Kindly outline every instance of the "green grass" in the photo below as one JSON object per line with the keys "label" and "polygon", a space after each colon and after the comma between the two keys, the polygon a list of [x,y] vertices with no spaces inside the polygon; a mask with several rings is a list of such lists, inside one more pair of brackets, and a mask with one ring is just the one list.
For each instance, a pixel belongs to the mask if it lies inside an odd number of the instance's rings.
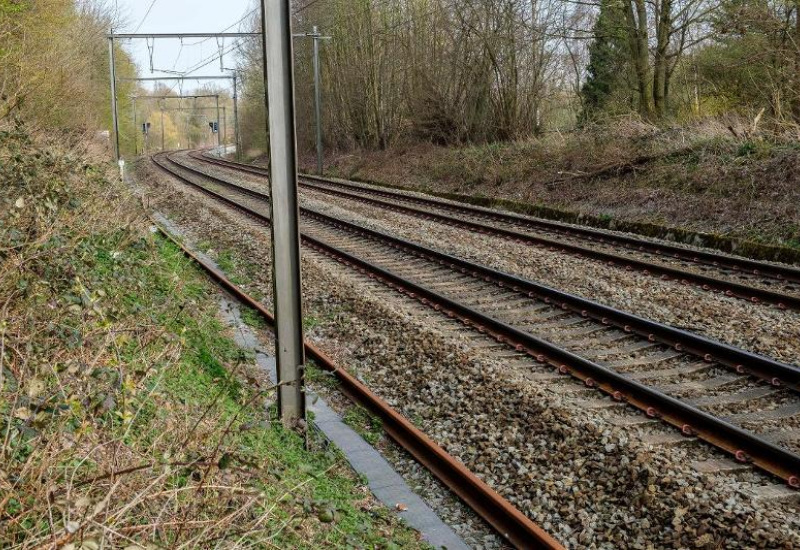
{"label": "green grass", "polygon": [[259,312],[249,307],[242,305],[240,309],[242,320],[249,326],[255,329],[263,330],[268,328],[267,322]]}
{"label": "green grass", "polygon": [[305,332],[309,332],[321,324],[321,320],[313,316],[305,316],[303,320],[303,328]]}
{"label": "green grass", "polygon": [[382,424],[379,419],[361,407],[357,406],[351,406],[345,413],[343,417],[343,421],[358,433],[369,443],[374,446],[379,442],[384,434]]}
{"label": "green grass", "polygon": [[[0,173],[9,184],[0,189],[0,204],[15,204],[21,196],[31,208],[0,209],[0,241],[15,243],[19,263],[0,278],[0,301],[9,307],[0,327],[7,355],[0,384],[0,436],[4,441],[0,484],[0,547],[33,546],[35,541],[62,540],[86,547],[143,545],[242,548],[424,548],[417,535],[384,508],[376,507],[339,453],[316,442],[308,447],[302,436],[274,421],[275,389],[258,385],[252,353],[236,347],[219,318],[219,291],[169,240],[150,234],[132,197],[113,181],[102,179],[103,169],[83,170],[84,161],[64,161],[60,154],[32,155],[30,141],[7,135],[0,143]],[[102,520],[83,523],[83,518],[105,499]],[[238,270],[232,254],[221,254],[221,263]],[[246,321],[263,326],[255,313],[244,309]]]}
{"label": "green grass", "polygon": [[[230,339],[223,337],[221,324],[216,318],[208,316],[184,325],[188,353],[180,368],[170,373],[165,382],[169,392],[184,401],[200,407],[208,407],[221,391],[222,396],[217,403],[220,424],[233,421],[231,435],[226,447],[235,450],[230,459],[232,464],[268,464],[267,471],[274,476],[273,480],[266,479],[258,484],[269,502],[279,501],[284,505],[274,510],[274,522],[283,522],[294,516],[311,518],[316,524],[336,526],[308,539],[288,529],[284,530],[272,541],[280,547],[315,548],[325,545],[338,548],[348,547],[389,548],[393,545],[418,545],[413,533],[403,530],[388,538],[383,531],[395,522],[386,510],[366,512],[358,506],[363,497],[357,488],[359,482],[345,470],[343,458],[338,451],[309,452],[302,437],[276,423],[265,422],[264,411],[255,407],[241,407],[249,393],[235,382],[224,367],[232,368],[245,360],[240,349]],[[193,268],[178,259],[179,252],[171,243],[163,242],[160,247],[162,256],[178,272],[191,281]],[[359,410],[351,417],[361,426],[376,426],[364,410]],[[243,314],[250,322],[264,324],[256,312],[244,308]],[[287,488],[305,485],[298,495],[287,496]],[[365,433],[372,442],[376,441],[374,431]],[[187,288],[194,294],[201,292],[190,284]]]}

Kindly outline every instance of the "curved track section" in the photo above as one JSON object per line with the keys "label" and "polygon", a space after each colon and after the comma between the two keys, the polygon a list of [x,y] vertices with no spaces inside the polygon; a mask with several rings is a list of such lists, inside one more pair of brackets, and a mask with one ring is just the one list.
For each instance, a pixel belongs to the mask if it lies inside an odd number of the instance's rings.
{"label": "curved track section", "polygon": [[[380,419],[387,433],[500,533],[503,537],[517,548],[535,548],[545,550],[564,550],[561,545],[482,481],[379,397],[337,364],[321,350],[311,343],[305,342],[306,353],[323,369],[334,374],[338,379],[345,394],[352,400],[369,410]],[[160,231],[201,267],[223,288],[232,294],[241,302],[256,310],[274,327],[274,317],[265,307],[232,282],[218,269],[204,262],[173,237],[163,228],[159,226]]]}
{"label": "curved track section", "polygon": [[[341,220],[307,209],[301,209],[304,244],[330,257],[511,348],[515,353],[578,379],[616,400],[630,405],[679,429],[686,437],[698,437],[733,455],[737,460],[753,464],[784,479],[790,486],[800,487],[800,432],[797,428],[800,400],[796,391],[800,384],[800,369],[617,310]],[[162,158],[155,161],[165,170],[204,193],[268,225],[268,196],[210,175],[189,166]]]}
{"label": "curved track section", "polygon": [[[619,234],[471,206],[455,204],[438,199],[413,196],[388,189],[379,189],[353,183],[312,176],[301,176],[300,187],[359,202],[484,234],[488,234],[558,252],[589,258],[610,265],[696,286],[710,292],[716,292],[757,303],[769,304],[782,309],[800,310],[800,269],[676,246]],[[267,171],[262,168],[195,153],[192,157],[203,162],[266,177]]]}

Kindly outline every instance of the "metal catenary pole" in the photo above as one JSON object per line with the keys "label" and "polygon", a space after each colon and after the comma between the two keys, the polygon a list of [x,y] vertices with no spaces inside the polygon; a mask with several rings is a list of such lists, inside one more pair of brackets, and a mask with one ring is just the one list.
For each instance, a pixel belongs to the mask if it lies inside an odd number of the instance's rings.
{"label": "metal catenary pole", "polygon": [[222,115],[222,121],[221,125],[222,137],[222,145],[227,147],[227,113],[226,108],[224,105],[221,107]]}
{"label": "metal catenary pole", "polygon": [[222,145],[222,138],[220,130],[221,129],[220,110],[219,95],[215,96],[216,103],[216,107],[217,135],[217,139],[218,151]]}
{"label": "metal catenary pole", "polygon": [[234,135],[237,160],[241,160],[241,148],[239,124],[238,111],[238,77],[235,73],[233,76],[233,97],[234,119]]}
{"label": "metal catenary pole", "polygon": [[187,145],[188,149],[192,149],[191,130],[191,121],[189,116],[187,116],[186,119],[186,132]]}
{"label": "metal catenary pole", "polygon": [[279,384],[278,399],[281,417],[285,425],[294,426],[298,421],[305,418],[304,365],[300,260],[299,213],[297,190],[297,166],[291,14],[290,0],[261,0],[264,57],[271,156],[271,195],[274,299],[276,318],[278,380]]}
{"label": "metal catenary pole", "polygon": [[321,88],[320,41],[325,40],[330,40],[331,37],[321,35],[317,26],[314,26],[311,33],[299,34],[292,35],[297,38],[311,38],[313,42],[313,71],[314,75],[315,119],[316,148],[317,156],[317,171],[318,175],[323,175],[324,169],[324,154],[323,143],[322,120],[322,106]]}
{"label": "metal catenary pole", "polygon": [[164,106],[162,101],[161,108],[160,116],[161,118],[161,151],[165,151],[165,129],[164,124],[165,120],[164,115]]}
{"label": "metal catenary pole", "polygon": [[111,95],[111,105],[113,129],[113,139],[115,159],[119,161],[121,157],[119,132],[118,111],[117,102],[116,79],[115,61],[114,42],[113,38],[109,38],[109,53],[110,73]]}
{"label": "metal catenary pole", "polygon": [[322,136],[321,99],[320,62],[319,56],[320,52],[320,35],[318,31],[318,27],[313,26],[313,64],[315,92],[315,110],[316,132],[317,162],[317,174],[321,176],[324,171],[323,163],[324,159]]}
{"label": "metal catenary pole", "polygon": [[138,124],[136,104],[136,99],[135,96],[132,100],[133,122],[134,130],[133,135],[134,133],[134,157],[138,155],[138,130],[139,132]]}

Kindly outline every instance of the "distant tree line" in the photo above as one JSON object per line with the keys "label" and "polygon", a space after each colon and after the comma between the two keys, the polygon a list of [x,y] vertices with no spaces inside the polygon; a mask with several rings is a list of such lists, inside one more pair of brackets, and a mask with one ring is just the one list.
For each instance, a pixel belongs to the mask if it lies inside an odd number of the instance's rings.
{"label": "distant tree line", "polygon": [[583,114],[593,116],[633,109],[651,121],[694,114],[714,115],[732,111],[749,113],[766,111],[777,122],[800,122],[800,0],[658,0],[652,3],[641,0],[601,0],[590,47],[586,81],[582,89]]}
{"label": "distant tree line", "polygon": [[[513,140],[622,115],[636,114],[657,125],[731,113],[767,119],[777,124],[800,124],[800,0],[304,0],[296,3],[296,32],[307,31],[315,24],[334,39],[323,44],[324,118],[325,140],[329,147],[381,149],[397,143],[425,141],[446,145]],[[248,147],[265,148],[261,48],[255,39],[243,47],[246,84],[243,97],[248,113],[244,135]],[[313,144],[313,79],[310,40],[296,39],[295,47],[300,144],[309,149]],[[259,17],[253,17],[252,28],[258,29]]]}
{"label": "distant tree line", "polygon": [[[97,130],[111,128],[108,46],[106,35],[112,25],[112,14],[98,2],[66,0],[50,0],[43,2],[28,0],[0,0],[0,119],[20,118],[44,127],[72,130]],[[135,75],[135,68],[130,57],[118,46],[116,54],[118,73],[122,77]],[[133,87],[130,83],[121,82],[118,94],[121,100],[121,112],[126,112]]]}

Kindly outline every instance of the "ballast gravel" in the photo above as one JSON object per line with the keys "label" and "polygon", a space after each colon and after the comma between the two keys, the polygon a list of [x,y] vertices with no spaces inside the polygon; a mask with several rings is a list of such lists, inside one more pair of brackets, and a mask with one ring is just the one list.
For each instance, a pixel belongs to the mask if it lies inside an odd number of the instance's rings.
{"label": "ballast gravel", "polygon": [[792,364],[800,364],[800,314],[710,293],[678,282],[666,281],[589,260],[512,242],[498,237],[478,234],[367,205],[317,193],[305,195],[304,206],[350,221],[503,271],[521,276],[539,283],[650,319],[688,330],[719,341]]}
{"label": "ballast gravel", "polygon": [[[634,435],[634,430],[609,423],[606,410],[582,407],[570,396],[570,383],[548,384],[535,377],[537,366],[506,362],[476,334],[460,330],[416,302],[412,302],[330,260],[306,252],[303,267],[306,314],[318,320],[317,343],[482,478],[570,548],[800,548],[800,523],[796,501],[758,500],[746,492],[770,484],[764,476],[751,472],[741,476],[720,473],[702,474],[689,466],[699,444],[691,443],[669,446],[648,444]],[[243,216],[209,204],[209,198],[183,192],[177,183],[168,201],[152,200],[166,210],[219,250],[228,250],[243,263],[254,262],[261,268],[244,286],[262,291],[270,287],[266,235]],[[483,258],[485,247],[499,248],[495,241],[475,248],[459,236],[449,235],[473,259]],[[415,236],[436,229],[414,221]],[[395,231],[412,231],[408,225]]]}

